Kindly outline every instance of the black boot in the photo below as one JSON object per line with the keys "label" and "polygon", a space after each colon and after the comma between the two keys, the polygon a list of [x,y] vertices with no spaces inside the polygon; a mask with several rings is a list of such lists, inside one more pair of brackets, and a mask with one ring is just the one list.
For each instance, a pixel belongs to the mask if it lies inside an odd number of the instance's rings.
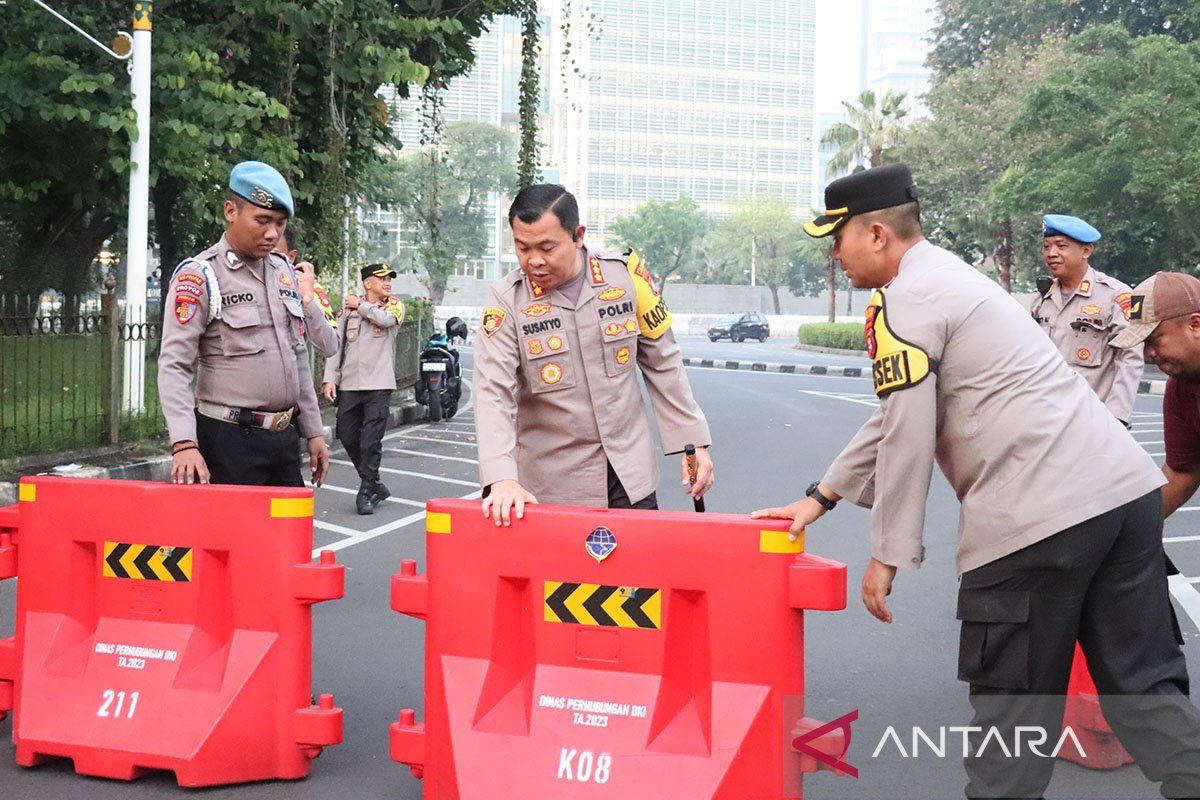
{"label": "black boot", "polygon": [[376,507],[391,496],[390,490],[377,478],[372,482],[372,504]]}
{"label": "black boot", "polygon": [[372,501],[372,486],[368,483],[364,481],[361,485],[356,497],[356,510],[359,515],[370,515],[374,513],[374,505]]}

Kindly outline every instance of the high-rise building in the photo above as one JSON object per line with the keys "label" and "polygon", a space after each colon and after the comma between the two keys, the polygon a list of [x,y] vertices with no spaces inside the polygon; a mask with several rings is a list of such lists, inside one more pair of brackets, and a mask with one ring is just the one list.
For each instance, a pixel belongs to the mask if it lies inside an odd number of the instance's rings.
{"label": "high-rise building", "polygon": [[705,213],[726,214],[738,198],[754,194],[778,195],[800,212],[808,211],[813,181],[813,113],[815,0],[593,0],[576,13],[594,15],[600,30],[575,44],[583,75],[565,88],[568,100],[557,120],[566,182],[579,194],[590,238],[600,243],[615,218],[629,213],[648,198],[670,200],[686,194],[696,201]]}
{"label": "high-rise building", "polygon": [[[519,136],[519,100],[518,81],[521,69],[521,22],[513,16],[497,17],[474,42],[475,61],[470,71],[449,81],[443,93],[442,118],[444,125],[459,121],[484,122],[509,131],[515,137]],[[465,260],[457,273],[493,281],[516,265],[507,238],[502,198],[493,192],[485,200],[487,250],[476,258]],[[363,211],[364,229],[375,234],[368,242],[372,256],[383,258],[412,251],[408,229],[393,209],[371,208]],[[404,149],[416,150],[421,144],[423,106],[419,87],[410,87],[410,97],[402,99],[393,87],[385,91],[384,96],[393,106],[392,128]],[[549,19],[543,18],[543,75],[550,70]],[[550,88],[543,84],[541,113],[545,119],[549,113]],[[557,170],[543,167],[543,174],[555,179]]]}
{"label": "high-rise building", "polygon": [[847,169],[834,174],[829,173],[829,165],[839,149],[835,143],[821,143],[829,129],[836,124],[848,121],[848,115],[843,111],[838,112],[827,112],[819,114],[817,130],[816,177],[814,184],[814,194],[812,202],[814,209],[824,209],[824,192],[829,183],[847,173]]}
{"label": "high-rise building", "polygon": [[862,0],[862,54],[863,88],[873,90],[880,96],[887,91],[906,93],[909,109],[918,114],[924,110],[922,96],[929,90],[930,70],[924,64],[930,48],[930,33],[935,23],[934,0]]}

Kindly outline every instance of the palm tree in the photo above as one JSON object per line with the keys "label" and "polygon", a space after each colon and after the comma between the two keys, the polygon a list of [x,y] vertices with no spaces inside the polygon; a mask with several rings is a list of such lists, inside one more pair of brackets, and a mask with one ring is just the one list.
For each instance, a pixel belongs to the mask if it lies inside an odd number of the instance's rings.
{"label": "palm tree", "polygon": [[903,105],[907,94],[888,91],[879,99],[873,90],[866,90],[859,95],[855,103],[842,101],[849,121],[837,123],[830,127],[822,138],[821,144],[836,144],[839,149],[828,165],[827,174],[833,176],[858,167],[876,167],[882,165],[884,151],[893,146],[902,127],[901,121],[909,112]]}

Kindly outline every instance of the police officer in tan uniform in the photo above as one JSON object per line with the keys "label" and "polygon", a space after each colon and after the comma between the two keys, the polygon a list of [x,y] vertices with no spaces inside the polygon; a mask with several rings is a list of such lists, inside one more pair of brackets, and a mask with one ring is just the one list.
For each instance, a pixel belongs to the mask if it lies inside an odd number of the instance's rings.
{"label": "police officer in tan uniform", "polygon": [[286,258],[272,252],[294,209],[290,190],[280,173],[262,162],[242,162],[230,172],[230,196],[224,206],[227,231],[215,245],[178,266],[170,282],[159,363],[158,390],[172,445],[172,481],[179,483],[206,482],[257,485],[303,486],[300,468],[299,438],[307,439],[314,483],[321,484],[328,468],[328,456],[305,344],[309,324],[325,324],[319,306],[301,301],[297,277]]}
{"label": "police officer in tan uniform", "polygon": [[[338,336],[336,328],[336,314],[329,303],[327,293],[316,280],[315,267],[310,261],[297,261],[299,253],[296,247],[296,236],[290,222],[276,244],[274,252],[284,255],[292,266],[297,276],[297,287],[306,311],[306,333],[316,352],[327,359],[338,351]],[[319,324],[315,313],[310,313],[309,306],[313,302],[322,313],[321,320],[326,324]]]}
{"label": "police officer in tan uniform", "polygon": [[[899,568],[918,569],[926,557],[923,541],[927,495],[936,460],[961,502],[958,545],[959,678],[968,683],[975,713],[971,753],[965,760],[968,798],[1040,798],[1053,772],[1054,758],[1034,758],[1027,748],[1010,758],[1000,747],[981,748],[982,732],[994,730],[1010,744],[1023,726],[1041,727],[1052,741],[1060,728],[1075,640],[1080,641],[1100,692],[1103,710],[1122,742],[1166,797],[1200,797],[1200,714],[1188,698],[1188,670],[1173,627],[1162,549],[1162,476],[1155,464],[1064,360],[1022,306],[986,276],[922,237],[916,188],[906,165],[894,163],[833,181],[826,189],[827,212],[805,226],[810,236],[836,236],[833,252],[855,287],[876,288],[867,308],[865,334],[879,407],[803,499],[785,507],[756,511],[753,516],[791,519],[794,537],[843,499],[870,509],[870,560],[862,581],[862,599],[869,612],[888,624],[893,620],[886,601]],[[1066,475],[1072,480],[1068,499],[1046,487],[1060,486]]]}
{"label": "police officer in tan uniform", "polygon": [[337,355],[326,360],[323,387],[324,396],[338,406],[337,433],[360,477],[360,488],[355,501],[358,514],[372,514],[376,506],[391,494],[379,478],[382,450],[382,439],[388,418],[391,393],[395,389],[394,352],[397,335],[405,313],[403,301],[391,296],[391,281],[397,274],[385,264],[377,263],[364,267],[361,272],[365,296],[347,296],[338,324],[341,333],[340,348]]}
{"label": "police officer in tan uniform", "polygon": [[698,467],[695,483],[688,481],[686,458],[681,458],[681,478],[692,498],[700,499],[713,482],[712,462],[706,450],[711,441],[704,415],[694,400],[670,326],[670,315],[644,264],[634,252],[590,252],[584,245],[576,199],[561,185],[534,185],[521,190],[508,211],[520,267],[491,286],[477,339],[473,388],[484,511],[499,524],[509,525],[512,508],[522,518],[525,503],[536,502],[606,507],[657,508],[658,467],[636,374],[641,371],[656,415],[664,453],[681,453],[687,443],[697,445]]}
{"label": "police officer in tan uniform", "polygon": [[1038,297],[1032,302],[1031,311],[1035,319],[1075,371],[1082,375],[1115,417],[1128,427],[1144,363],[1141,346],[1124,350],[1111,347],[1111,341],[1127,327],[1131,293],[1130,286],[1092,268],[1088,262],[1101,233],[1083,220],[1073,216],[1044,214],[1043,259],[1053,278],[1038,279]]}

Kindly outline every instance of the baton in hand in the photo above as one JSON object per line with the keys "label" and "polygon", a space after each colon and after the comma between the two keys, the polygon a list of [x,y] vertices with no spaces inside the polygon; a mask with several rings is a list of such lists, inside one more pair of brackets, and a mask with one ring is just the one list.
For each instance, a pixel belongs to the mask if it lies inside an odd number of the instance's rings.
{"label": "baton in hand", "polygon": [[[686,458],[690,485],[694,485],[697,477],[696,450],[694,444],[685,444],[684,453]],[[702,498],[693,498],[694,510],[699,513],[705,513],[705,506]]]}

